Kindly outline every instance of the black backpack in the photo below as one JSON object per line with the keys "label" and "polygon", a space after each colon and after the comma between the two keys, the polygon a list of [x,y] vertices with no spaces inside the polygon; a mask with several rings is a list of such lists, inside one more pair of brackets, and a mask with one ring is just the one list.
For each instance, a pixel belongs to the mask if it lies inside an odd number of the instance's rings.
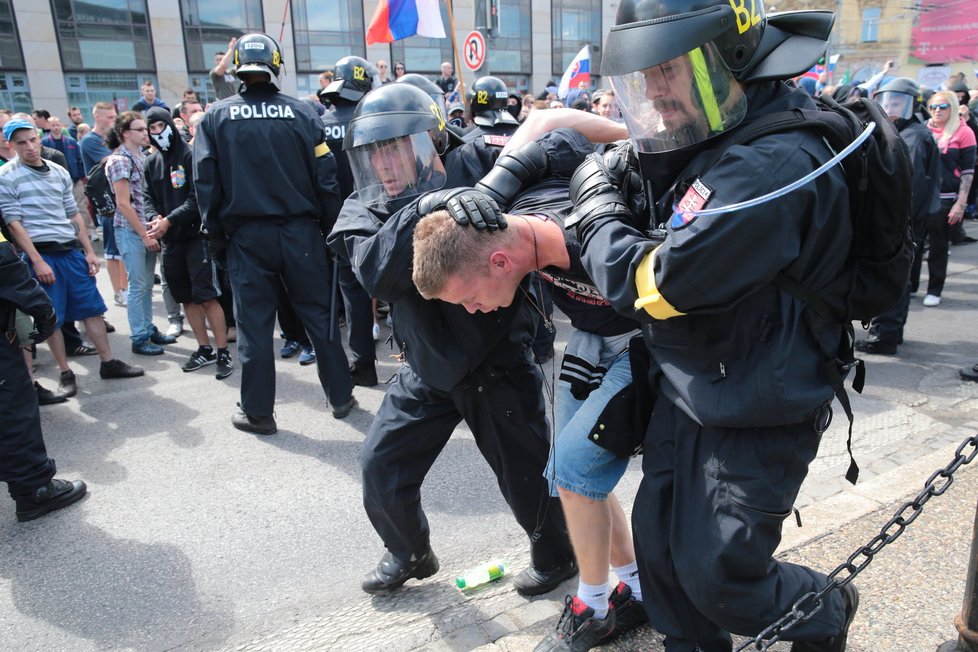
{"label": "black backpack", "polygon": [[[841,105],[830,97],[822,96],[816,99],[817,109],[798,109],[766,115],[744,125],[719,141],[717,150],[704,169],[712,167],[729,146],[746,143],[764,135],[799,129],[814,129],[837,154],[850,145],[869,123],[876,124],[871,136],[841,162],[849,190],[853,235],[847,268],[849,276],[846,305],[841,309],[831,306],[815,292],[782,272],[773,281],[778,287],[802,300],[823,319],[843,326],[845,335],[837,351],[826,351],[824,370],[849,420],[849,449],[851,464],[845,478],[855,485],[859,470],[851,454],[852,410],[842,382],[845,374],[855,369],[852,388],[861,394],[865,379],[865,366],[854,354],[853,320],[861,321],[866,328],[870,320],[896,305],[906,291],[913,255],[910,212],[912,165],[908,148],[891,121],[875,101],[861,98]],[[809,314],[809,324],[815,332],[814,321]]]}
{"label": "black backpack", "polygon": [[111,216],[115,214],[116,206],[114,193],[105,172],[108,156],[97,163],[88,173],[84,189],[85,194],[91,202],[97,214],[101,216]]}

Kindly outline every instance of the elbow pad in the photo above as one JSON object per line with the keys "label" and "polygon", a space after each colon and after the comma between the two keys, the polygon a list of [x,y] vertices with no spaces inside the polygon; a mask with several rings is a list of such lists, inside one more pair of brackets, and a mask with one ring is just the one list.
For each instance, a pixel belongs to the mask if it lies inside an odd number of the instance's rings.
{"label": "elbow pad", "polygon": [[545,177],[550,167],[549,156],[540,144],[535,141],[526,144],[502,156],[496,161],[492,169],[474,186],[491,197],[502,207],[508,207],[519,192],[529,185]]}

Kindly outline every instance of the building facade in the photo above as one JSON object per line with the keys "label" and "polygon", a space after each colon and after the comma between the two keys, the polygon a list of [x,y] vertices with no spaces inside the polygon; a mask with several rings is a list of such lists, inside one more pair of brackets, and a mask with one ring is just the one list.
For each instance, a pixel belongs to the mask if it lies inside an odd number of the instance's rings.
{"label": "building facade", "polygon": [[[152,80],[164,102],[175,103],[186,88],[192,88],[205,98],[213,98],[207,74],[216,53],[226,48],[230,38],[251,31],[263,31],[280,41],[285,61],[282,90],[301,97],[319,90],[318,73],[330,68],[341,57],[353,53],[373,61],[404,62],[408,71],[436,76],[442,61],[452,61],[467,83],[484,74],[495,74],[516,90],[536,93],[560,76],[581,47],[590,46],[593,86],[601,86],[600,64],[603,39],[614,22],[617,3],[598,0],[453,0],[454,33],[459,44],[476,25],[476,7],[496,11],[499,26],[489,35],[487,63],[476,74],[454,60],[451,40],[415,37],[389,44],[365,46],[365,32],[379,0],[0,0],[0,106],[17,110],[43,108],[62,116],[68,106],[90,107],[97,101],[113,101],[123,110],[138,100],[140,83]],[[839,54],[835,82],[846,72],[856,80],[891,58],[901,65],[898,73],[916,77],[920,69],[944,65],[941,71],[965,71],[972,82],[974,65],[965,50],[955,50],[956,62],[926,61],[942,49],[921,39],[929,38],[921,24],[960,4],[960,0],[940,0],[909,4],[902,0],[788,0],[768,4],[768,10],[828,9],[839,15],[829,52]],[[443,23],[450,25],[447,4],[442,1]]]}

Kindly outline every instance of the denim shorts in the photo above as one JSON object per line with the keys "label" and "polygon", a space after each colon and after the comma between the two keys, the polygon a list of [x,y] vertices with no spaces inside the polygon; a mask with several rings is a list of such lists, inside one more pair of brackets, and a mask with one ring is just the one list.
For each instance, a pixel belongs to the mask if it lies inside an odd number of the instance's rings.
{"label": "denim shorts", "polygon": [[88,275],[88,264],[83,253],[78,250],[41,254],[42,258],[51,268],[55,276],[55,281],[52,285],[40,284],[49,296],[57,315],[57,329],[65,322],[77,321],[104,314],[107,308],[98,290],[94,276]]}
{"label": "denim shorts", "polygon": [[580,331],[573,331],[568,347],[570,349],[575,338],[586,337],[600,340],[600,366],[607,368],[600,385],[591,391],[583,401],[573,397],[570,382],[561,379],[557,382],[555,394],[555,421],[557,434],[552,445],[545,474],[552,496],[558,496],[557,487],[596,500],[605,500],[626,471],[629,460],[618,456],[592,442],[588,437],[610,399],[632,382],[627,343],[635,333],[605,338]]}
{"label": "denim shorts", "polygon": [[107,260],[121,260],[121,255],[116,242],[114,229],[113,216],[98,216],[102,226],[102,235],[104,251],[104,258]]}

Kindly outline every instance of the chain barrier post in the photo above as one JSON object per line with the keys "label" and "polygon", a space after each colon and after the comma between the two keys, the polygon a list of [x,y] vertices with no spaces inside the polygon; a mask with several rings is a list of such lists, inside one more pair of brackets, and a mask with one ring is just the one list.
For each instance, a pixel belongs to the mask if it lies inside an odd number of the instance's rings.
{"label": "chain barrier post", "polygon": [[967,580],[962,611],[954,620],[955,627],[958,629],[959,635],[957,642],[950,641],[938,647],[938,652],[978,652],[978,507],[976,507],[976,514]]}

